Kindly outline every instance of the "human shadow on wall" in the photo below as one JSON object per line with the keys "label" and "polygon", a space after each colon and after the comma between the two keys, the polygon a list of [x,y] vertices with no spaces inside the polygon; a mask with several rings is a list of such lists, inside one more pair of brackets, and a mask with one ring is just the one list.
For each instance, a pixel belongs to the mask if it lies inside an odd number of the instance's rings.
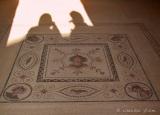
{"label": "human shadow on wall", "polygon": [[[32,27],[28,32],[26,36],[26,40],[32,42],[32,43],[36,42],[34,43],[41,41],[41,38],[43,38],[43,42],[45,43],[49,43],[53,42],[53,43],[59,39],[60,38],[61,38],[60,32],[59,31],[57,27],[52,19],[51,15],[47,13],[44,14],[40,17],[38,26]],[[48,41],[49,39],[50,41],[50,42]]]}
{"label": "human shadow on wall", "polygon": [[40,18],[39,23],[39,25],[35,27],[33,27],[28,31],[28,34],[59,34],[59,31],[52,19],[51,15],[47,13],[43,14]]}
{"label": "human shadow on wall", "polygon": [[75,35],[76,34],[80,33],[78,34],[83,33],[91,33],[92,32],[94,27],[89,26],[85,23],[83,18],[80,13],[76,12],[77,11],[72,11],[70,14],[70,15],[72,18],[71,22],[74,26],[74,28],[72,29],[71,36],[72,40]]}

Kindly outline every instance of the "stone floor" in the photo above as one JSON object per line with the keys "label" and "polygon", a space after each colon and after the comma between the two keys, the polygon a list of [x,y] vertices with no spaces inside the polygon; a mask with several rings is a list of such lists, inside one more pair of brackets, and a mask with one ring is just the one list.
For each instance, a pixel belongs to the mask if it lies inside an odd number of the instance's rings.
{"label": "stone floor", "polygon": [[[10,46],[6,46],[8,38],[18,2],[18,0],[0,0],[0,52],[1,56],[0,61],[0,112],[4,115],[73,115],[107,115],[105,114],[114,115],[143,115],[160,115],[160,77],[159,79],[160,73],[160,21],[160,2],[157,0],[132,0],[87,0],[89,1],[81,0],[88,14],[94,25],[92,28],[82,24],[82,20],[78,20],[78,24],[70,37],[66,39],[61,37],[57,31],[51,31],[48,26],[48,23],[31,28],[26,37],[20,38],[22,40]],[[17,96],[13,95],[13,91],[18,88],[25,91]],[[20,26],[15,26],[20,30],[25,28],[25,24]]]}

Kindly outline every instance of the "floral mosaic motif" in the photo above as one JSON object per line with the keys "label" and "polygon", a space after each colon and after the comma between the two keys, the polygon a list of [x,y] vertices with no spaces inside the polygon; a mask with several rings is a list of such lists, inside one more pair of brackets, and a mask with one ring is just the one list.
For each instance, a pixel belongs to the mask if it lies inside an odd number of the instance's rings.
{"label": "floral mosaic motif", "polygon": [[62,94],[68,97],[78,98],[82,98],[91,96],[99,92],[100,90],[87,86],[69,86],[67,87],[60,89],[62,90],[57,91],[57,92]]}
{"label": "floral mosaic motif", "polygon": [[25,99],[30,96],[30,95],[32,91],[32,89],[30,85],[23,83],[16,83],[18,84],[13,84],[7,87],[4,93],[5,94],[3,94],[5,99],[11,101],[20,101]]}
{"label": "floral mosaic motif", "polygon": [[90,53],[85,53],[81,52],[81,50],[76,48],[75,49],[71,49],[74,51],[70,54],[65,54],[65,55],[67,58],[67,60],[65,59],[64,58],[62,64],[63,62],[66,66],[67,67],[77,70],[80,70],[81,69],[90,67],[93,62],[93,60],[92,60],[90,55],[88,54]]}
{"label": "floral mosaic motif", "polygon": [[[77,53],[78,54],[71,55],[68,60],[70,63],[68,66],[65,67],[74,69],[73,74],[78,75],[83,73],[83,69],[87,68],[91,65],[88,63],[90,59],[88,59],[90,58],[86,56],[86,57],[82,55]],[[63,68],[65,68],[64,66]]]}
{"label": "floral mosaic motif", "polygon": [[14,77],[12,78],[11,79],[13,83],[22,82],[27,82],[25,83],[32,82],[33,82],[34,77],[35,73],[34,71],[17,71],[14,73]]}
{"label": "floral mosaic motif", "polygon": [[82,68],[88,66],[88,65],[84,63],[87,62],[87,58],[77,54],[77,55],[70,57],[70,61],[73,62],[68,66],[72,67],[77,68]]}
{"label": "floral mosaic motif", "polygon": [[18,64],[21,68],[25,70],[33,68],[38,61],[38,58],[36,54],[32,52],[28,52],[26,53],[19,58]]}
{"label": "floral mosaic motif", "polygon": [[[118,80],[118,75],[116,71],[116,69],[114,65],[112,56],[111,55],[108,47],[107,44],[87,44],[89,45],[83,44],[60,44],[58,45],[50,44],[45,46],[43,50],[41,61],[39,72],[37,77],[37,81],[52,82],[62,82],[66,81],[79,82],[87,82],[91,81],[92,82],[111,81]],[[49,59],[50,63],[47,63]]]}
{"label": "floral mosaic motif", "polygon": [[29,43],[33,44],[34,43],[39,43],[43,41],[43,36],[33,35],[31,35],[27,37],[26,42]]}
{"label": "floral mosaic motif", "polygon": [[117,56],[118,61],[123,67],[128,68],[130,69],[134,64],[134,60],[133,59],[129,54],[122,52]]}
{"label": "floral mosaic motif", "polygon": [[124,97],[124,95],[122,91],[123,90],[123,86],[119,84],[120,85],[114,85],[110,86],[107,84],[106,84],[102,87],[105,87],[101,90],[103,90],[103,94],[104,98],[108,99],[111,98],[109,99],[113,98],[122,97],[120,98]]}
{"label": "floral mosaic motif", "polygon": [[54,85],[38,85],[34,87],[34,91],[33,92],[35,96],[35,98],[44,98],[42,99],[47,98],[54,98],[53,93],[53,91],[55,87]]}
{"label": "floral mosaic motif", "polygon": [[151,88],[145,84],[144,83],[136,82],[131,82],[133,83],[129,83],[125,86],[125,90],[128,96],[135,99],[141,100],[150,99],[152,97],[153,93]]}

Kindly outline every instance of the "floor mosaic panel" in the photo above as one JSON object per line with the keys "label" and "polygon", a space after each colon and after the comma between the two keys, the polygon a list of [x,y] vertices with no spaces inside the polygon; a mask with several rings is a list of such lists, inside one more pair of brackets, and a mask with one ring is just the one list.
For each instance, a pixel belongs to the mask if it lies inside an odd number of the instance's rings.
{"label": "floor mosaic panel", "polygon": [[157,100],[156,93],[146,74],[144,69],[137,57],[137,55],[131,43],[127,34],[108,34],[102,33],[98,34],[80,34],[76,33],[70,40],[63,39],[56,34],[52,35],[44,35],[32,34],[28,35],[26,40],[22,44],[11,72],[0,98],[0,102],[85,102],[95,102],[112,101],[151,100]]}

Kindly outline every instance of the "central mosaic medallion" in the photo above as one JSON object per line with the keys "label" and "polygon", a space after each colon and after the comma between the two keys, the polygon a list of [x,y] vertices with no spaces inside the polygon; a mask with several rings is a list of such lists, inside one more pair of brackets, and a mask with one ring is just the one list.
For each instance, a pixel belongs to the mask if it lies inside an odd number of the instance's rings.
{"label": "central mosaic medallion", "polygon": [[48,44],[44,46],[44,47],[42,55],[40,67],[37,81],[40,82],[91,82],[97,82],[114,81],[118,80],[118,75],[114,72],[116,71],[109,48],[107,44],[57,44],[59,45],[53,44]]}

